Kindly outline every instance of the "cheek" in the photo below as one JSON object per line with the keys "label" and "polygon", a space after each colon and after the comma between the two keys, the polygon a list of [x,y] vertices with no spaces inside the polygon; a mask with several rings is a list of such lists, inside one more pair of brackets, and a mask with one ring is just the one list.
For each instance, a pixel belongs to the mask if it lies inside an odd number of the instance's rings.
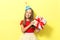
{"label": "cheek", "polygon": [[26,13],[26,16],[28,16],[28,13]]}
{"label": "cheek", "polygon": [[31,15],[32,14],[29,14],[29,18]]}
{"label": "cheek", "polygon": [[29,16],[29,14],[27,12],[25,16],[26,16],[27,19]]}

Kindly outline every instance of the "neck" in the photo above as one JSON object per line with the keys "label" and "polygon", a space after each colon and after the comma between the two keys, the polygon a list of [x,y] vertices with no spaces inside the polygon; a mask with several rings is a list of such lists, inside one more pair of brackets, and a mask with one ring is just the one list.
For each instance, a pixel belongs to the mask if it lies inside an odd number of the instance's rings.
{"label": "neck", "polygon": [[29,21],[29,19],[26,19],[26,21]]}

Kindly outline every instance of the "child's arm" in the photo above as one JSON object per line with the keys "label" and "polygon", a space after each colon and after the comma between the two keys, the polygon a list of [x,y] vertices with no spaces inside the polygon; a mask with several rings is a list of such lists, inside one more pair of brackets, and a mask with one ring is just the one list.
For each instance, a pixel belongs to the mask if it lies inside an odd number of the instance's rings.
{"label": "child's arm", "polygon": [[33,26],[33,22],[31,22],[28,26],[24,28],[24,26],[22,24],[21,27],[23,33],[30,27],[31,27],[32,24]]}

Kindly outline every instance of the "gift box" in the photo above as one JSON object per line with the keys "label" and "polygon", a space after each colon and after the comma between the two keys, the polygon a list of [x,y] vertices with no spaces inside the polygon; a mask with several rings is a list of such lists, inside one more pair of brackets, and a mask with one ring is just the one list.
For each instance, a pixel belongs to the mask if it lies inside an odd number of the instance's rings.
{"label": "gift box", "polygon": [[44,17],[36,16],[35,20],[34,21],[34,25],[37,29],[42,30],[43,29],[45,24],[46,24],[46,19],[42,18]]}

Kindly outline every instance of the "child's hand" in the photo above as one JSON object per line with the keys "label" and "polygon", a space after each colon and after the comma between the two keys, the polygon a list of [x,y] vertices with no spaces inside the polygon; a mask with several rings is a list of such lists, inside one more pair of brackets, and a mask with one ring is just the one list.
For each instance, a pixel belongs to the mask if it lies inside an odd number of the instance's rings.
{"label": "child's hand", "polygon": [[35,19],[34,22],[34,24],[32,25],[37,26],[37,22],[38,23]]}
{"label": "child's hand", "polygon": [[29,24],[34,25],[34,21],[33,21]]}
{"label": "child's hand", "polygon": [[35,29],[35,30],[37,33],[41,31],[39,29]]}

